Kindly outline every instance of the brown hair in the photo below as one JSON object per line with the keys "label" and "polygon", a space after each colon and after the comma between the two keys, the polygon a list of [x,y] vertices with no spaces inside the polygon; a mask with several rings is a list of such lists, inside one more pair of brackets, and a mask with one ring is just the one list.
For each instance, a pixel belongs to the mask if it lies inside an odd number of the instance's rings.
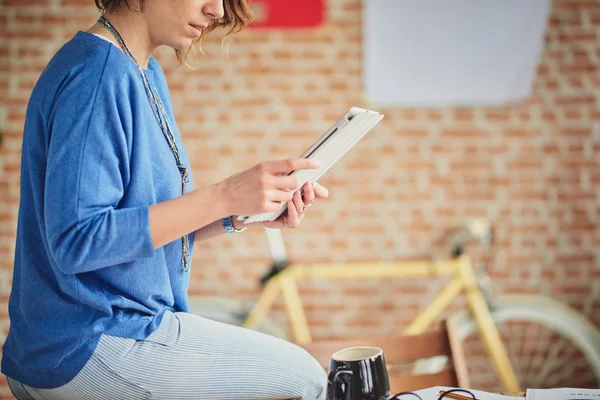
{"label": "brown hair", "polygon": [[[231,35],[234,35],[240,31],[253,20],[254,15],[248,6],[246,0],[224,0],[224,17],[218,20],[212,20],[207,27],[203,31],[201,36],[195,40],[189,48],[182,50],[176,50],[177,57],[181,64],[191,67],[189,58],[191,53],[196,51],[203,55],[201,47],[203,39],[210,33],[219,28],[225,29],[225,33],[224,38]],[[96,7],[102,12],[114,13],[125,7],[130,10],[141,12],[143,10],[144,0],[95,0]],[[135,3],[138,7],[136,9],[132,8]]]}

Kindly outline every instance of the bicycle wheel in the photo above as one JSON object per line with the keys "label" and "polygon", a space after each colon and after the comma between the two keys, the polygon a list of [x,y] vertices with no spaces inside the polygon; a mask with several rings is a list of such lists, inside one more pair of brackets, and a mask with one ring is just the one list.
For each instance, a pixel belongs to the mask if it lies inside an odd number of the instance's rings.
{"label": "bicycle wheel", "polygon": [[[567,306],[545,297],[525,295],[500,297],[495,303],[492,313],[520,384],[522,388],[541,388],[564,387],[595,388],[600,387],[600,332],[582,315]],[[504,390],[497,377],[478,333],[476,323],[469,312],[461,312],[453,317],[458,337],[463,340],[472,387],[493,391]]]}
{"label": "bicycle wheel", "polygon": [[[199,296],[197,297],[190,297],[189,302],[190,313],[213,320],[236,326],[243,326],[249,314],[252,304],[223,297],[207,297]],[[264,318],[254,330],[287,340],[286,332],[282,329],[274,322],[268,318]]]}

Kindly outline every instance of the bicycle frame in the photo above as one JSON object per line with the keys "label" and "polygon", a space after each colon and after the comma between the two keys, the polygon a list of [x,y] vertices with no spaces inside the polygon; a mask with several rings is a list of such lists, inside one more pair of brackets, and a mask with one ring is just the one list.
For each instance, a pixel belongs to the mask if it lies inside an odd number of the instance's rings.
{"label": "bicycle frame", "polygon": [[296,282],[300,280],[353,280],[364,279],[453,277],[452,279],[402,332],[408,335],[422,334],[439,317],[454,298],[464,293],[467,299],[467,304],[475,320],[486,349],[492,361],[499,378],[508,391],[515,392],[521,391],[513,368],[487,303],[479,285],[470,257],[466,254],[455,259],[433,262],[429,260],[423,261],[377,262],[333,264],[329,263],[315,264],[292,264],[269,280],[244,324],[245,328],[255,328],[260,320],[268,313],[277,297],[282,293],[286,311],[295,342],[300,345],[311,342],[312,338]]}

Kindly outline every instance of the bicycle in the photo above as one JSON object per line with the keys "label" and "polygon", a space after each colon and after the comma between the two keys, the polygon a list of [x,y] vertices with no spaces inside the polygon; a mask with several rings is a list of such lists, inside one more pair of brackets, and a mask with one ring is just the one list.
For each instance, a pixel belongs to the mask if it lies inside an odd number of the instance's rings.
{"label": "bicycle", "polygon": [[[454,299],[462,294],[466,297],[468,310],[458,312],[449,318],[465,348],[473,349],[477,353],[477,331],[483,343],[484,351],[493,367],[492,372],[500,379],[501,387],[479,384],[481,388],[518,392],[527,387],[600,386],[600,331],[580,313],[552,299],[538,295],[516,295],[493,297],[491,289],[491,280],[487,272],[488,259],[475,266],[466,250],[466,244],[476,241],[484,248],[489,257],[493,243],[493,231],[486,220],[476,220],[452,233],[452,258],[434,260],[332,264],[328,263],[306,264],[289,262],[280,232],[266,229],[274,262],[270,270],[262,279],[263,288],[254,306],[227,299],[203,298],[191,299],[191,312],[216,320],[257,330],[286,339],[285,333],[266,316],[278,296],[282,295],[294,342],[301,345],[311,342],[312,338],[296,282],[300,280],[317,280],[451,277],[450,281],[404,330],[403,334],[419,334],[428,329]],[[421,371],[436,372],[444,360],[423,360],[420,364]],[[469,363],[476,374],[486,363]],[[490,379],[490,374],[481,373],[481,379]],[[524,348],[532,348],[527,359]],[[472,383],[478,380],[471,376]]]}

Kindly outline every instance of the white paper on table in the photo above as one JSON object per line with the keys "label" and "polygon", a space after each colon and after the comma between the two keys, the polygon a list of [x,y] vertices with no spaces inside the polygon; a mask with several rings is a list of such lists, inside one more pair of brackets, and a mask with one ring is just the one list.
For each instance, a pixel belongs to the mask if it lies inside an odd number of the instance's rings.
{"label": "white paper on table", "polygon": [[528,389],[527,392],[526,400],[600,400],[600,390],[596,389],[587,389],[565,388],[558,388],[556,389]]}
{"label": "white paper on table", "polygon": [[[429,388],[423,389],[414,392],[417,394],[424,400],[436,400],[439,398],[440,394],[439,395],[440,390],[447,391],[453,389],[461,389],[459,388],[448,387],[440,386],[437,386]],[[473,393],[478,400],[524,400],[520,397],[506,396],[487,392],[469,389],[465,389]],[[462,395],[464,393],[456,393]]]}

